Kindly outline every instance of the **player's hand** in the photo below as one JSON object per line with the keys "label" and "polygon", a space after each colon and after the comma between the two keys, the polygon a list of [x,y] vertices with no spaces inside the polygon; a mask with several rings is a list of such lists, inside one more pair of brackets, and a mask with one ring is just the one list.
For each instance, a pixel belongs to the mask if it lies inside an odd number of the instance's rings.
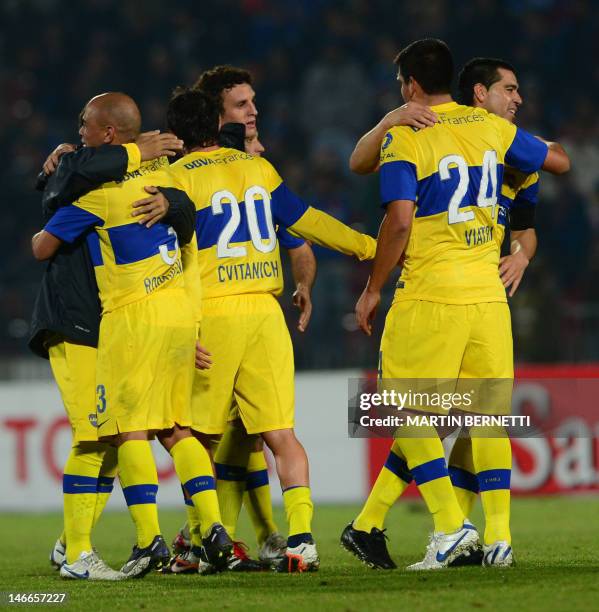
{"label": "player's hand", "polygon": [[201,346],[199,340],[195,342],[196,344],[195,365],[196,369],[205,370],[209,369],[212,365],[211,353]]}
{"label": "player's hand", "polygon": [[138,137],[135,142],[140,150],[142,161],[148,161],[163,156],[174,156],[183,149],[183,141],[179,139],[172,133],[162,133],[158,130],[142,133]]}
{"label": "player's hand", "polygon": [[377,309],[381,299],[380,292],[375,292],[367,288],[363,292],[358,301],[355,308],[356,320],[358,325],[366,335],[371,336],[372,332],[372,323],[375,317]]}
{"label": "player's hand", "polygon": [[43,165],[43,170],[47,177],[54,173],[59,163],[61,156],[66,153],[72,152],[76,150],[76,145],[68,143],[63,143],[56,147],[52,153],[47,158]]}
{"label": "player's hand", "polygon": [[301,332],[305,331],[309,323],[311,317],[312,307],[311,297],[309,289],[300,283],[297,286],[296,290],[293,294],[293,304],[300,309],[300,315],[297,328]]}
{"label": "player's hand", "polygon": [[384,121],[388,128],[395,126],[409,126],[421,129],[434,126],[438,121],[438,116],[427,106],[414,102],[409,102],[390,112],[384,117]]}
{"label": "player's hand", "polygon": [[522,280],[525,270],[529,263],[529,260],[521,249],[516,253],[501,258],[499,264],[499,271],[501,280],[505,288],[511,287],[508,295],[511,297],[515,294]]}
{"label": "player's hand", "polygon": [[157,187],[151,186],[144,186],[145,191],[153,195],[137,201],[133,203],[134,210],[131,216],[136,217],[142,215],[144,216],[138,220],[138,224],[145,224],[148,229],[167,215],[169,208],[169,202],[163,194],[159,191]]}

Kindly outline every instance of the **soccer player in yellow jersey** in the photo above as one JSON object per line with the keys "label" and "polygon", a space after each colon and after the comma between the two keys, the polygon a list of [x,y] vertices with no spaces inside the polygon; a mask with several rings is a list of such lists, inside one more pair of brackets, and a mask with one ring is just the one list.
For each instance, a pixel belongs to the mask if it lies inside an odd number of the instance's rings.
{"label": "soccer player in yellow jersey", "polygon": [[[538,173],[525,174],[506,166],[498,200],[499,210],[495,238],[499,246],[503,240],[505,223],[509,214],[511,229],[511,254],[500,260],[499,273],[504,286],[511,289],[509,295],[513,296],[519,285],[524,271],[536,248],[536,234],[532,225],[538,190]],[[355,531],[346,530],[344,544],[362,560],[374,567],[390,568],[395,566],[388,554],[381,532],[386,513],[412,479],[410,471],[392,450],[362,511],[354,522]],[[491,58],[475,58],[467,63],[459,74],[459,100],[465,104],[482,108],[512,122],[522,101],[513,67],[504,61]],[[449,474],[464,515],[468,516],[479,489],[479,482],[473,466],[471,441],[465,432],[455,441],[449,461]],[[358,173],[369,173],[379,166],[380,142],[384,137],[380,123],[359,141],[350,161],[351,169]],[[412,100],[404,106],[388,114],[382,122],[386,132],[385,122],[422,128],[433,125],[439,117],[429,108]],[[547,171],[562,173],[569,169],[569,159],[558,143],[547,143],[555,157],[547,162]],[[488,549],[484,563],[491,565],[511,565],[512,553],[504,554],[509,546],[494,554],[497,547]],[[502,485],[509,490],[509,478],[504,478]]]}
{"label": "soccer player in yellow jersey", "polygon": [[[215,467],[217,475],[217,491],[224,526],[233,539],[242,502],[246,506],[256,533],[259,549],[258,556],[261,562],[270,563],[280,558],[285,554],[286,540],[279,534],[273,515],[267,465],[263,450],[263,441],[259,435],[248,436],[239,418],[237,406],[233,405],[229,424],[215,451]],[[194,86],[210,96],[218,108],[221,131],[218,139],[222,143],[222,128],[230,123],[241,124],[245,129],[245,152],[257,157],[265,151],[258,138],[257,125],[257,109],[251,73],[246,70],[228,65],[221,65],[208,70],[201,74]],[[306,242],[291,235],[282,228],[276,228],[279,244],[287,249],[291,264],[291,270],[296,286],[292,301],[301,309],[298,329],[303,332],[308,324],[312,308],[310,294],[316,271],[316,262],[312,249]],[[192,549],[175,558],[171,566],[173,571],[192,571],[199,560]],[[249,559],[242,542],[235,542],[235,552],[241,561],[233,568],[238,571],[251,570],[261,567]],[[188,505],[188,523],[194,524],[194,508]],[[235,148],[244,148],[237,143],[230,143]]]}
{"label": "soccer player in yellow jersey", "polygon": [[[500,224],[510,226],[510,254],[500,260],[499,274],[511,297],[517,291],[525,270],[536,251],[537,238],[534,226],[534,218],[538,197],[539,173],[527,174],[506,166],[498,200],[500,207]],[[467,62],[460,72],[458,82],[459,99],[465,104],[483,108],[513,123],[522,100],[514,67],[502,59],[478,57]],[[479,482],[472,463],[472,442],[469,436],[461,435],[456,440],[449,458],[449,473],[464,514],[468,516],[479,491]],[[504,547],[496,546],[488,549],[483,560],[484,565],[504,566],[513,564],[513,555]],[[547,143],[561,157],[560,166],[552,169],[561,172],[568,169],[567,154],[558,143]],[[503,238],[502,228],[498,226],[497,239],[500,244]],[[509,489],[509,479],[504,484]]]}
{"label": "soccer player in yellow jersey", "polygon": [[[538,199],[539,173],[525,174],[508,167],[505,171],[499,201],[509,221],[510,235],[510,254],[500,261],[500,274],[505,287],[510,289],[510,297],[517,291],[525,270],[536,251],[537,239],[534,227],[534,215]],[[460,72],[458,82],[459,99],[462,103],[483,108],[513,123],[522,101],[515,69],[511,64],[501,59],[478,57],[466,63]],[[567,157],[559,143],[548,143],[548,146],[560,154],[567,162]]]}
{"label": "soccer player in yellow jersey", "polygon": [[[97,436],[118,446],[118,468],[126,501],[137,529],[137,543],[130,558],[121,569],[125,577],[141,576],[168,561],[168,550],[160,533],[156,504],[158,481],[148,437],[155,434],[172,456],[178,476],[201,516],[203,527],[203,543],[208,558],[217,569],[223,569],[232,550],[232,542],[222,527],[209,455],[190,433],[191,415],[190,405],[196,338],[196,313],[185,289],[181,253],[174,229],[161,223],[146,227],[133,218],[133,204],[149,185],[170,186],[166,157],[139,164],[139,168],[127,173],[122,181],[107,183],[85,195],[72,205],[60,209],[33,242],[34,253],[39,260],[51,257],[63,241],[71,242],[91,228],[96,230],[88,236],[100,294],[102,311],[96,368]],[[88,145],[129,143],[139,134],[141,119],[135,102],[124,94],[110,93],[94,97],[86,106],[83,114],[81,133]]]}
{"label": "soccer player in yellow jersey", "polygon": [[[428,129],[392,128],[383,139],[380,162],[381,196],[386,212],[381,228],[372,275],[356,307],[357,323],[369,336],[384,282],[405,251],[405,260],[395,297],[387,317],[381,343],[380,366],[383,379],[513,379],[513,359],[510,321],[505,292],[498,273],[499,245],[495,238],[498,225],[498,190],[506,163],[530,174],[556,159],[546,144],[487,111],[455,104],[450,94],[454,60],[444,42],[428,38],[408,45],[396,58],[403,99],[431,107],[439,121]],[[392,446],[392,468],[401,477],[391,481],[390,497],[397,497],[402,475],[411,473],[434,519],[434,532],[423,561],[409,567],[416,570],[445,567],[478,550],[478,534],[462,512],[450,480],[440,439],[434,427],[405,427]],[[501,546],[504,554],[509,546],[509,492],[503,488],[511,463],[510,444],[504,429],[471,428],[473,462],[481,487],[481,496],[486,518],[485,547]],[[354,552],[360,554],[349,542],[362,532],[359,522],[346,528],[341,541]]]}
{"label": "soccer player in yellow jersey", "polygon": [[275,456],[289,527],[286,558],[276,568],[281,571],[317,570],[319,561],[311,530],[313,508],[310,495],[307,457],[294,432],[293,353],[288,331],[276,296],[283,290],[283,280],[275,224],[287,227],[293,233],[361,259],[373,257],[375,240],[349,228],[326,214],[309,207],[290,191],[268,161],[236,150],[217,147],[218,112],[210,97],[200,91],[184,90],[176,93],[169,104],[167,119],[169,129],[184,141],[187,154],[170,168],[174,185],[185,191],[195,203],[197,211],[198,260],[200,266],[203,292],[201,342],[212,353],[213,366],[208,370],[196,372],[192,402],[193,428],[208,445],[210,437],[225,432],[232,402],[236,401],[241,419],[248,434],[260,434]]}
{"label": "soccer player in yellow jersey", "polygon": [[[50,556],[51,563],[60,570],[60,575],[67,578],[87,577],[92,580],[121,579],[122,575],[111,570],[99,557],[91,542],[91,533],[101,514],[110,494],[116,470],[116,449],[103,442],[98,442],[95,408],[95,370],[100,314],[98,291],[85,237],[83,235],[76,243],[62,248],[46,268],[32,317],[32,335],[28,345],[36,354],[49,360],[72,428],[73,444],[65,465],[63,478],[64,530],[54,546]],[[86,147],[76,152],[73,144],[60,145],[49,157],[44,165],[46,181],[42,208],[47,221],[56,211],[58,202],[69,197],[71,202],[81,194],[82,180],[105,174],[109,177],[121,175],[127,171],[129,149],[132,153],[128,170],[134,170],[138,163],[161,155],[174,154],[177,146],[175,135],[155,133],[140,134],[134,143],[97,150]],[[117,166],[116,174],[106,172],[109,163]],[[66,152],[60,171],[55,174],[59,160]]]}

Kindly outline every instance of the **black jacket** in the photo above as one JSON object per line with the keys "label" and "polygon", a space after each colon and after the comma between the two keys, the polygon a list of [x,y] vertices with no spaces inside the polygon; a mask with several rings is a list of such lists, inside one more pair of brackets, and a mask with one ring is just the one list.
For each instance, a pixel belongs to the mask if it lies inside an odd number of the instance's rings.
{"label": "black jacket", "polygon": [[[85,235],[71,244],[63,244],[46,268],[36,300],[32,317],[29,348],[40,357],[48,358],[46,343],[49,336],[56,334],[71,341],[93,347],[97,347],[101,310],[95,275]],[[42,207],[44,222],[48,221],[60,206],[70,204],[94,188],[103,183],[122,179],[127,170],[128,158],[125,147],[104,145],[98,148],[84,147],[73,153],[63,155],[56,172],[47,179],[42,171],[38,177],[37,190],[43,190]],[[160,188],[169,202],[169,211],[163,222],[172,226],[177,233],[180,245],[188,243],[192,238],[195,227],[195,207],[184,192],[170,188]]]}

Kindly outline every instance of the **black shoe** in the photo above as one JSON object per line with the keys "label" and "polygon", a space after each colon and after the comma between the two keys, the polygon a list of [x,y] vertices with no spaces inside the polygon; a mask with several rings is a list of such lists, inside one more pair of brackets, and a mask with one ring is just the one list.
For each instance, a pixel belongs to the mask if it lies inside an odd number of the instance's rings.
{"label": "black shoe", "polygon": [[211,528],[207,537],[202,539],[202,541],[207,562],[218,572],[228,569],[228,564],[233,552],[233,543],[223,526],[218,523],[214,523]]}
{"label": "black shoe", "polygon": [[248,548],[246,544],[240,541],[233,542],[233,551],[228,560],[227,566],[229,571],[240,572],[250,572],[265,571],[269,566],[257,560],[250,558],[248,552]]}
{"label": "black shoe", "polygon": [[466,551],[451,562],[447,567],[455,567],[470,566],[474,565],[478,566],[482,565],[483,557],[483,550],[479,547],[478,549]]}
{"label": "black shoe", "polygon": [[148,546],[144,548],[139,548],[136,544],[133,548],[131,555],[128,560],[121,569],[121,572],[129,578],[142,578],[153,569],[161,570],[163,567],[167,567],[169,563],[169,550],[162,536],[159,535],[154,537],[152,543]]}
{"label": "black shoe", "polygon": [[396,565],[390,557],[387,548],[386,541],[387,537],[384,532],[376,528],[372,528],[371,532],[360,531],[353,528],[353,523],[350,523],[344,530],[341,536],[341,543],[343,547],[371,568],[376,569],[396,569]]}

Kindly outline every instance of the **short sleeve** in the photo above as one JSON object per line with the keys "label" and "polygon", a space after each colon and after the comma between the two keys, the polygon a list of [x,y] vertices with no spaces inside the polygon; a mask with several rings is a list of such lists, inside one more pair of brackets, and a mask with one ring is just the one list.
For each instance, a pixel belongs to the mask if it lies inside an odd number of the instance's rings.
{"label": "short sleeve", "polygon": [[548,150],[548,145],[524,130],[517,128],[506,120],[496,117],[495,119],[499,127],[505,149],[505,163],[525,173],[530,174],[540,170],[547,156]]}
{"label": "short sleeve", "polygon": [[298,219],[302,217],[309,207],[302,199],[293,192],[282,182],[275,190],[271,192],[271,212],[276,222],[284,227],[288,227],[294,224]]}
{"label": "short sleeve", "polygon": [[264,187],[268,190],[271,195],[271,212],[276,223],[286,228],[294,224],[307,210],[308,206],[303,200],[287,187],[283,180],[274,167],[264,158],[258,158],[262,168],[262,174],[264,178]]}
{"label": "short sleeve", "polygon": [[91,227],[104,225],[105,220],[105,201],[103,191],[99,189],[89,193],[81,198],[75,203],[61,208],[57,212],[43,229],[65,242],[71,243],[84,233]]}
{"label": "short sleeve", "polygon": [[536,206],[538,202],[539,184],[539,174],[535,172],[527,177],[518,191],[511,206],[513,207],[532,206]]}
{"label": "short sleeve", "polygon": [[390,202],[396,200],[405,200],[416,201],[418,188],[417,171],[417,159],[415,146],[408,130],[391,129],[385,136],[381,145],[379,174],[381,201],[384,207]]}

